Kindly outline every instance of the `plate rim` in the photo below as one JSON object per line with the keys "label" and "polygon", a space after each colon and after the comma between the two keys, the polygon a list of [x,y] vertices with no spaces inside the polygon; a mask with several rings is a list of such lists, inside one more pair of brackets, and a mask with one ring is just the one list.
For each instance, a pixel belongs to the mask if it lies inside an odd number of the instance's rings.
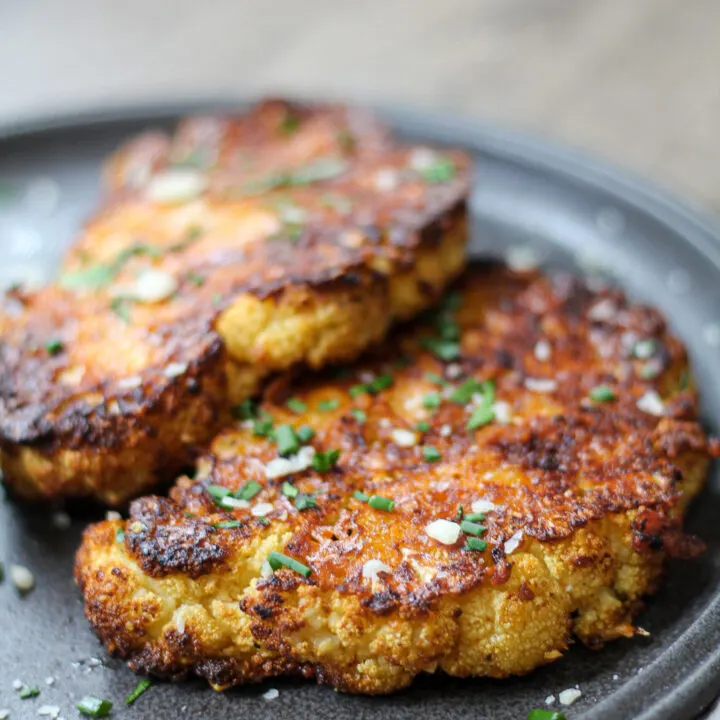
{"label": "plate rim", "polygon": [[[567,146],[554,140],[472,117],[445,113],[412,106],[359,102],[361,106],[374,110],[398,127],[411,127],[416,134],[441,135],[476,152],[488,153],[498,158],[568,179],[618,197],[681,236],[720,270],[720,221],[705,208],[686,199],[680,199],[676,193],[587,151]],[[719,588],[713,597],[685,631],[663,651],[660,657],[604,699],[597,702],[583,713],[584,720],[603,720],[619,710],[632,712],[634,720],[673,720],[692,717],[710,704],[718,695],[717,682],[720,677],[720,592]],[[109,126],[143,121],[152,122],[168,121],[190,114],[239,111],[258,101],[261,95],[240,98],[214,97],[89,107],[74,112],[42,113],[0,124],[0,144],[89,127]],[[299,97],[288,95],[289,99],[304,102],[353,102],[345,98]],[[698,657],[696,649],[700,638],[711,645],[708,651]],[[677,667],[691,667],[692,671],[677,677]],[[657,694],[649,706],[645,700]]]}

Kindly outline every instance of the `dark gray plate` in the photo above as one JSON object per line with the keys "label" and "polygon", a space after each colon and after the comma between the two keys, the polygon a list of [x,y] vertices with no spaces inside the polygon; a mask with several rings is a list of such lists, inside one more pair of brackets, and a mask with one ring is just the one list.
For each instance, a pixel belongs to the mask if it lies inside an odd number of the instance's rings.
{"label": "dark gray plate", "polygon": [[[11,718],[34,718],[41,704],[58,705],[65,718],[76,717],[75,701],[86,692],[113,700],[116,716],[152,719],[175,713],[185,718],[272,717],[323,718],[460,718],[524,719],[532,707],[543,707],[545,697],[578,684],[584,695],[566,714],[573,720],[693,718],[713,697],[720,674],[720,483],[717,475],[690,517],[690,528],[708,541],[709,551],[698,561],[671,564],[663,591],[650,602],[639,623],[651,632],[650,638],[614,642],[598,654],[577,646],[562,660],[523,679],[460,681],[444,677],[421,677],[411,689],[388,698],[351,697],[308,683],[276,681],[219,695],[197,682],[175,685],[158,683],[129,710],[122,701],[137,680],[119,661],[109,660],[83,620],[82,606],[72,581],[73,554],[84,524],[103,515],[101,509],[74,509],[73,527],[62,531],[53,526],[51,510],[4,503],[0,508],[0,560],[29,566],[37,576],[37,589],[21,600],[7,579],[0,588],[0,707],[11,708]],[[716,428],[720,414],[720,234],[709,220],[641,182],[591,160],[539,142],[466,121],[395,111],[386,113],[403,135],[464,145],[477,153],[478,177],[473,202],[476,252],[501,256],[510,250],[517,261],[530,246],[548,268],[601,263],[633,296],[660,306],[688,345],[704,395],[704,412]],[[121,141],[149,124],[170,125],[181,112],[201,110],[198,106],[59,119],[7,131],[0,139],[0,280],[48,277],[62,248],[97,201],[100,160]],[[14,679],[41,686],[41,697],[21,702],[11,687]],[[278,699],[266,701],[261,694],[272,686],[281,690]],[[229,109],[215,103],[201,109]]]}

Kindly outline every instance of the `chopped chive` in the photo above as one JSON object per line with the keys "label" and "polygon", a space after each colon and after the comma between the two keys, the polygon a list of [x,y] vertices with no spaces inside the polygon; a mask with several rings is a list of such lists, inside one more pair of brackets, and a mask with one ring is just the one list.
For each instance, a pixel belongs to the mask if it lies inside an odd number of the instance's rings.
{"label": "chopped chive", "polygon": [[300,511],[317,507],[317,503],[315,498],[311,494],[302,493],[298,494],[295,500],[295,507]]}
{"label": "chopped chive", "polygon": [[243,525],[243,522],[239,520],[230,520],[226,521],[223,521],[211,524],[212,526],[218,529],[232,529],[240,527]]}
{"label": "chopped chive", "polygon": [[302,444],[307,444],[315,435],[315,430],[307,425],[302,425],[297,429],[296,434],[298,438]]}
{"label": "chopped chive", "polygon": [[526,720],[566,720],[566,716],[561,712],[542,709],[534,709],[529,712]]}
{"label": "chopped chive", "polygon": [[442,401],[442,395],[437,391],[432,391],[425,394],[422,399],[422,404],[424,408],[429,409],[437,409],[440,405]]}
{"label": "chopped chive", "polygon": [[495,415],[493,408],[485,405],[482,405],[474,409],[468,420],[466,427],[471,431],[488,424],[494,419]]}
{"label": "chopped chive", "polygon": [[465,519],[461,522],[460,527],[464,533],[475,536],[479,536],[486,532],[487,528],[481,524]]}
{"label": "chopped chive", "polygon": [[418,171],[424,181],[431,184],[437,184],[447,182],[453,179],[456,174],[456,168],[455,164],[450,158],[444,157],[438,157],[435,161],[429,164]]}
{"label": "chopped chive", "polygon": [[336,449],[325,452],[316,452],[312,460],[312,467],[318,472],[323,473],[327,472],[336,465],[340,455],[340,451]]}
{"label": "chopped chive", "polygon": [[600,385],[590,389],[589,396],[594,402],[609,402],[615,399],[615,394],[612,389],[605,385]]}
{"label": "chopped chive", "polygon": [[263,419],[253,419],[253,432],[255,436],[266,437],[270,437],[273,432],[273,420],[265,418]]}
{"label": "chopped chive", "polygon": [[122,297],[119,297],[112,299],[109,305],[111,311],[127,324],[131,323],[131,306],[132,302],[130,299]]}
{"label": "chopped chive", "polygon": [[361,491],[354,491],[353,494],[354,499],[358,500],[360,502],[368,502],[370,496],[365,493]]}
{"label": "chopped chive", "polygon": [[274,435],[277,443],[279,455],[283,457],[296,454],[300,448],[300,442],[292,426],[285,424],[281,424],[275,428]]}
{"label": "chopped chive", "polygon": [[215,484],[207,485],[207,491],[215,502],[218,503],[225,497],[231,494],[231,491],[226,487]]}
{"label": "chopped chive", "polygon": [[328,412],[337,409],[341,402],[337,399],[331,399],[329,400],[325,400],[318,402],[317,406],[317,410],[321,412]]}
{"label": "chopped chive", "polygon": [[447,340],[439,338],[426,338],[421,341],[421,346],[425,349],[429,351],[438,358],[447,362],[454,360],[460,357],[460,344],[456,341]]}
{"label": "chopped chive", "polygon": [[232,414],[235,419],[244,420],[252,419],[257,417],[257,406],[252,400],[248,399],[236,405],[232,409]]}
{"label": "chopped chive", "polygon": [[434,384],[444,387],[451,385],[443,376],[437,373],[429,372],[424,375],[425,379]]}
{"label": "chopped chive", "polygon": [[283,567],[293,570],[305,577],[309,577],[312,571],[310,568],[297,560],[293,558],[273,550],[268,556],[267,560],[271,568],[275,571]]}
{"label": "chopped chive", "polygon": [[369,507],[376,509],[388,512],[392,512],[395,507],[395,502],[391,499],[376,495],[371,495],[368,500]]}
{"label": "chopped chive", "polygon": [[436,462],[441,460],[441,454],[436,447],[429,445],[423,447],[423,456],[427,462]]}
{"label": "chopped chive", "polygon": [[59,281],[62,286],[69,289],[97,289],[105,286],[112,282],[117,272],[112,266],[99,264],[79,270],[66,273],[61,276]]}
{"label": "chopped chive", "polygon": [[415,427],[418,431],[425,433],[430,431],[430,426],[429,422],[425,421],[419,421]]}
{"label": "chopped chive", "polygon": [[3,563],[0,562],[0,583],[4,581],[5,572],[4,571],[4,567]]}
{"label": "chopped chive", "polygon": [[297,488],[287,481],[284,481],[281,487],[281,491],[286,497],[293,498],[297,497],[299,492]]}
{"label": "chopped chive", "polygon": [[204,234],[203,228],[196,225],[188,227],[185,233],[185,237],[180,241],[168,247],[168,252],[175,253],[184,251]]}
{"label": "chopped chive", "polygon": [[263,487],[253,479],[247,482],[239,489],[233,493],[233,498],[249,501],[262,491]]}
{"label": "chopped chive", "polygon": [[351,411],[352,415],[358,423],[363,424],[367,421],[367,417],[366,412],[362,410],[354,407]]}
{"label": "chopped chive", "polygon": [[188,281],[197,287],[202,286],[205,282],[206,278],[199,274],[194,271],[189,271],[186,276]]}
{"label": "chopped chive", "polygon": [[116,538],[116,542],[121,543],[123,543],[125,538],[125,533],[123,529],[119,527],[116,531],[115,538]]}
{"label": "chopped chive", "polygon": [[109,716],[112,706],[112,702],[89,695],[85,695],[79,702],[76,707],[82,714],[93,717],[100,718]]}
{"label": "chopped chive", "polygon": [[144,693],[151,687],[152,681],[147,678],[142,678],[135,688],[125,700],[126,705],[131,705]]}
{"label": "chopped chive", "polygon": [[304,413],[307,409],[307,405],[303,402],[297,398],[293,397],[288,399],[286,404],[289,409],[293,412],[299,414]]}
{"label": "chopped chive", "polygon": [[262,516],[257,518],[257,522],[264,526],[268,526],[270,524],[270,520],[266,517]]}
{"label": "chopped chive", "polygon": [[472,551],[479,551],[481,552],[487,550],[487,542],[481,539],[474,537],[469,537],[466,542],[465,549]]}
{"label": "chopped chive", "polygon": [[463,506],[461,503],[458,507],[455,517],[456,522],[460,522],[463,518],[464,514]]}
{"label": "chopped chive", "polygon": [[52,356],[59,354],[63,350],[64,346],[62,341],[58,339],[51,339],[45,346],[46,351]]}
{"label": "chopped chive", "polygon": [[371,382],[367,384],[367,388],[368,392],[375,394],[389,387],[393,384],[393,377],[388,374],[382,374],[375,377]]}
{"label": "chopped chive", "polygon": [[23,685],[20,689],[18,694],[21,699],[29,699],[37,696],[41,693],[37,686],[33,686]]}
{"label": "chopped chive", "polygon": [[463,405],[467,404],[472,399],[473,395],[481,393],[484,387],[484,383],[482,383],[473,378],[469,378],[454,390],[449,398],[452,402]]}
{"label": "chopped chive", "polygon": [[350,397],[354,399],[355,398],[364,393],[367,392],[367,386],[364,384],[358,384],[350,387],[349,390]]}
{"label": "chopped chive", "polygon": [[485,521],[486,517],[484,513],[469,513],[464,516],[466,520],[473,522],[480,522]]}

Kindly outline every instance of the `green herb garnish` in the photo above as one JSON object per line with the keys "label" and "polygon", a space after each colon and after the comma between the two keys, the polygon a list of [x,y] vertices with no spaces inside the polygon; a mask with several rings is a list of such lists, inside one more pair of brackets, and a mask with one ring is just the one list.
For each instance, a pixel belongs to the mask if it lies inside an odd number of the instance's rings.
{"label": "green herb garnish", "polygon": [[484,404],[474,409],[469,418],[466,426],[469,431],[471,431],[488,424],[492,422],[495,416],[495,413],[492,407]]}
{"label": "green herb garnish", "polygon": [[437,158],[431,163],[417,171],[424,181],[433,184],[443,183],[451,180],[455,177],[457,170],[455,164],[451,159],[442,156]]}
{"label": "green herb garnish", "polygon": [[234,498],[249,501],[262,491],[263,487],[258,482],[251,480],[247,482],[240,488],[232,494]]}
{"label": "green herb garnish", "polygon": [[211,524],[212,526],[218,529],[232,529],[240,527],[243,525],[243,522],[239,520],[230,520],[226,521],[223,521]]}
{"label": "green herb garnish", "polygon": [[542,709],[532,709],[528,715],[527,720],[566,720],[566,716],[561,712]]}
{"label": "green herb garnish", "polygon": [[39,695],[40,693],[38,686],[33,686],[23,685],[18,692],[20,699],[28,699],[33,698]]}
{"label": "green herb garnish", "polygon": [[298,494],[295,500],[295,507],[300,511],[317,507],[317,503],[313,495],[304,493],[300,493],[302,494]]}
{"label": "green herb garnish", "polygon": [[338,399],[331,399],[329,400],[324,400],[317,403],[317,410],[321,412],[328,412],[337,409],[341,403]]}
{"label": "green herb garnish", "polygon": [[484,390],[485,384],[473,378],[469,378],[454,390],[449,397],[450,401],[462,405],[467,404],[475,394],[479,394]]}
{"label": "green herb garnish", "polygon": [[363,424],[367,421],[367,416],[366,412],[357,408],[351,410],[352,415],[358,423]]}
{"label": "green herb garnish", "polygon": [[391,499],[381,496],[375,495],[371,495],[368,500],[369,507],[387,512],[392,512],[395,507],[395,502]]}
{"label": "green herb garnish", "polygon": [[457,341],[447,340],[440,338],[426,338],[421,341],[421,346],[425,349],[429,351],[438,358],[446,362],[449,362],[460,357],[460,345]]}
{"label": "green herb garnish", "polygon": [[125,538],[125,533],[123,529],[119,527],[116,531],[115,538],[117,543],[123,543]]}
{"label": "green herb garnish", "polygon": [[281,553],[273,551],[268,556],[267,560],[271,568],[275,571],[283,567],[290,569],[298,573],[304,577],[309,577],[312,572],[310,568],[297,560]]}
{"label": "green herb garnish", "polygon": [[593,388],[589,391],[589,397],[596,402],[609,402],[615,399],[615,394],[612,389],[605,385],[600,385]]}
{"label": "green herb garnish", "polygon": [[79,702],[76,707],[82,714],[97,718],[107,717],[112,709],[112,702],[89,695],[85,695]]}
{"label": "green herb garnish", "polygon": [[284,481],[281,487],[281,491],[285,496],[289,498],[293,498],[297,497],[299,492],[297,488],[288,481]]}
{"label": "green herb garnish", "polygon": [[464,519],[460,525],[462,531],[467,534],[475,536],[479,536],[486,532],[487,528],[481,524],[471,521],[468,519]]}
{"label": "green herb garnish", "polygon": [[186,276],[188,281],[197,287],[201,286],[205,283],[206,279],[205,277],[199,274],[194,271],[189,271]]}
{"label": "green herb garnish", "polygon": [[325,452],[316,452],[312,460],[312,467],[318,472],[323,473],[327,472],[336,465],[340,455],[340,451],[336,449]]}
{"label": "green herb garnish", "polygon": [[257,418],[253,420],[253,435],[260,437],[271,437],[273,433],[273,422],[272,418]]}
{"label": "green herb garnish", "polygon": [[481,539],[475,537],[471,537],[467,539],[465,547],[468,550],[473,551],[477,551],[484,552],[487,548],[487,542]]}
{"label": "green herb garnish", "polygon": [[133,302],[131,299],[123,297],[118,297],[112,299],[109,305],[111,311],[127,324],[131,323],[131,307]]}
{"label": "green herb garnish", "polygon": [[427,462],[436,462],[441,460],[441,454],[436,447],[429,445],[423,447],[423,456]]}
{"label": "green herb garnish", "polygon": [[285,424],[275,427],[274,435],[278,448],[278,454],[284,457],[296,454],[300,448],[300,442],[292,426]]}
{"label": "green herb garnish", "polygon": [[286,404],[289,409],[293,412],[299,414],[304,413],[307,409],[307,405],[303,402],[297,398],[293,397],[287,400]]}
{"label": "green herb garnish", "polygon": [[45,348],[48,353],[52,356],[59,354],[64,348],[63,342],[58,339],[52,339],[46,343]]}
{"label": "green herb garnish", "polygon": [[444,387],[451,385],[443,376],[437,373],[429,372],[424,375],[425,379],[434,384]]}
{"label": "green herb garnish", "polygon": [[252,400],[248,399],[236,405],[232,409],[232,414],[235,419],[244,420],[252,419],[257,417],[258,412],[256,404]]}
{"label": "green herb garnish", "polygon": [[140,680],[140,681],[132,692],[126,697],[125,701],[127,705],[131,705],[144,693],[150,688],[152,682],[149,678],[144,678]]}
{"label": "green herb garnish", "polygon": [[431,391],[423,396],[422,400],[422,404],[424,408],[429,409],[437,409],[440,405],[442,401],[442,397],[440,393],[436,391]]}
{"label": "green herb garnish", "polygon": [[425,421],[419,421],[415,427],[418,431],[425,433],[430,431],[430,426],[429,422]]}
{"label": "green herb garnish", "polygon": [[226,487],[215,484],[211,484],[206,487],[208,493],[217,504],[220,504],[223,498],[231,494],[231,490]]}
{"label": "green herb garnish", "polygon": [[359,501],[360,502],[364,502],[364,503],[368,502],[370,496],[365,493],[361,491],[354,491],[353,494],[353,498]]}
{"label": "green herb garnish", "polygon": [[302,444],[307,444],[315,435],[315,430],[307,425],[302,425],[296,432],[298,438]]}

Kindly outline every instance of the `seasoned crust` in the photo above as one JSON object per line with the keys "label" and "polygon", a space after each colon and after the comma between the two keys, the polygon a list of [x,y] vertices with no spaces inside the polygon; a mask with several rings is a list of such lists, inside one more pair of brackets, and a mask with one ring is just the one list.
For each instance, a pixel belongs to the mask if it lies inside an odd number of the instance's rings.
{"label": "seasoned crust", "polygon": [[[697,397],[687,382],[687,353],[655,310],[630,303],[616,290],[594,293],[576,280],[525,275],[476,264],[459,285],[463,306],[454,311],[453,295],[423,322],[389,340],[375,356],[341,374],[279,380],[265,390],[259,421],[312,427],[315,452],[341,451],[337,465],[329,471],[299,470],[287,477],[267,476],[278,449],[271,439],[256,436],[249,420],[219,434],[193,479],[181,477],[167,499],[145,498],[133,502],[128,520],[100,523],[87,530],[76,561],[76,580],[84,595],[88,619],[107,648],[139,671],[170,677],[198,674],[219,688],[285,673],[300,674],[349,692],[384,693],[404,687],[420,672],[444,671],[453,675],[502,677],[529,671],[560,656],[575,636],[594,648],[611,639],[634,635],[632,620],[646,594],[656,589],[665,556],[692,557],[703,545],[681,531],[686,503],[700,491],[716,441],[708,441],[697,420]],[[427,535],[429,522],[456,519],[460,505],[467,515],[479,500],[484,506],[484,548],[466,548],[467,532],[449,545]],[[261,486],[246,508],[228,510],[212,498],[208,486],[238,491],[251,481]],[[491,387],[465,385],[469,379],[494,383],[494,417],[470,432],[466,427]],[[312,570],[308,578],[288,568],[269,574],[263,564],[272,550],[292,557]],[[433,341],[439,333],[452,342],[459,323],[461,355],[442,362],[434,353],[453,354]],[[388,513],[355,496],[357,492],[394,499],[395,509]],[[287,493],[286,480],[314,505],[303,509]],[[425,456],[430,445],[440,453],[437,462]],[[356,386],[376,382],[370,393]]]}
{"label": "seasoned crust", "polygon": [[[408,318],[433,302],[465,263],[469,158],[458,152],[399,146],[375,119],[344,107],[306,107],[271,100],[239,118],[192,118],[159,144],[165,149],[139,170],[158,135],[136,140],[109,161],[108,174],[113,194],[67,253],[59,282],[32,295],[17,291],[6,297],[0,322],[0,459],[7,484],[28,498],[88,495],[113,505],[176,475],[227,420],[230,406],[256,393],[265,376],[300,363],[319,368],[329,362],[353,359],[365,348],[383,338],[393,320]],[[449,164],[450,171],[430,182],[416,165],[418,157]],[[393,188],[377,184],[377,177],[393,177]]]}

